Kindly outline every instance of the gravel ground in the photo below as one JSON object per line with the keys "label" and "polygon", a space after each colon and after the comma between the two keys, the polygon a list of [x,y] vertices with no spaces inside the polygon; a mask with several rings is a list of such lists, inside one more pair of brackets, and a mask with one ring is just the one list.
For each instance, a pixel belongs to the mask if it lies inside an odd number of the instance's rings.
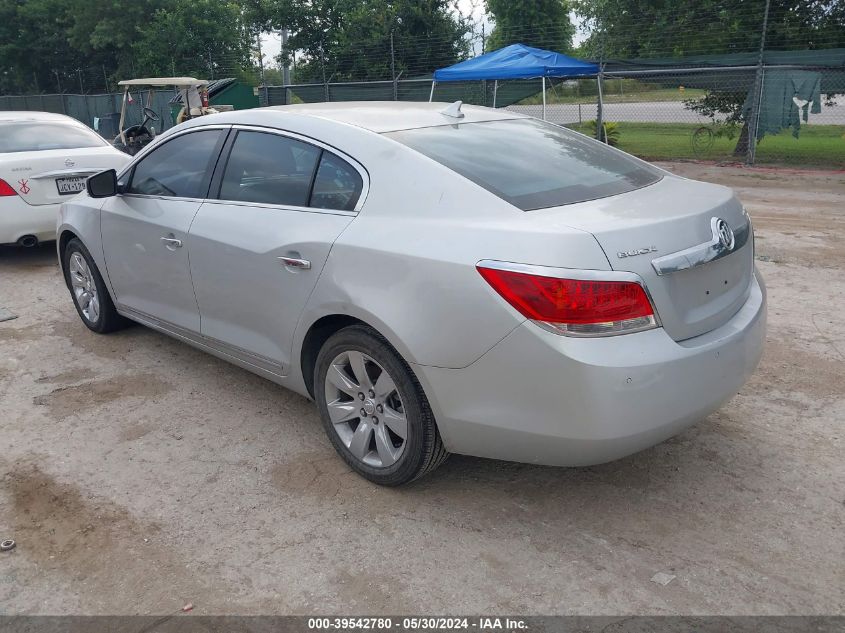
{"label": "gravel ground", "polygon": [[641,614],[836,614],[845,613],[845,462],[842,443],[845,432],[845,185],[842,174],[779,171],[668,164],[680,174],[735,186],[756,222],[759,265],[769,285],[770,327],[766,352],[755,376],[729,404],[680,436],[627,459],[592,468],[556,469],[453,456],[435,475],[402,490],[376,488],[351,473],[331,449],[311,403],[264,380],[140,326],[107,337],[90,334],[77,318],[58,272],[52,248],[0,250],[0,304],[20,316],[0,326],[0,538],[16,538],[17,549],[0,554],[0,614],[166,614],[192,602],[198,614],[406,613]]}

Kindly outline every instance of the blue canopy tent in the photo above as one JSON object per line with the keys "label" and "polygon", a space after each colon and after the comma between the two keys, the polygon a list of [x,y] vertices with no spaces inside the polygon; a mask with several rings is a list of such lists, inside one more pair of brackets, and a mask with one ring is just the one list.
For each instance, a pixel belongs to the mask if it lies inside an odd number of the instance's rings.
{"label": "blue canopy tent", "polygon": [[560,53],[529,47],[523,44],[513,44],[501,49],[435,71],[429,101],[433,100],[435,86],[439,82],[482,80],[494,80],[493,106],[495,107],[498,80],[517,79],[531,79],[542,78],[543,108],[543,119],[546,119],[546,77],[566,78],[598,76],[600,71],[599,65],[574,59]]}

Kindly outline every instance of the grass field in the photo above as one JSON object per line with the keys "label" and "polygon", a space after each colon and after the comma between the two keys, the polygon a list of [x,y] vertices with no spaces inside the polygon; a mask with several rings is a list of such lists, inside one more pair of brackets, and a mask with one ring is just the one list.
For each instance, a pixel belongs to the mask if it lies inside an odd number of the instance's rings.
{"label": "grass field", "polygon": [[[697,154],[693,151],[692,133],[701,126],[697,124],[672,124],[619,122],[620,134],[618,148],[647,160],[678,160],[691,159],[736,162],[743,159],[732,156],[738,138],[716,137],[709,151]],[[788,129],[775,136],[765,136],[758,146],[756,163],[761,164],[778,164],[796,167],[810,167],[836,169],[845,169],[845,126],[823,125],[806,125],[801,128],[800,137],[796,140]],[[575,125],[573,129],[586,132]]]}
{"label": "grass field", "polygon": [[[686,89],[682,92],[676,88],[657,89],[653,90],[621,92],[617,89],[609,91],[606,89],[614,87],[606,84],[603,102],[608,103],[631,103],[665,101],[681,101],[687,99],[699,98],[705,95],[705,91],[700,89]],[[556,104],[596,104],[596,94],[577,95],[567,93],[561,94],[556,88],[547,89],[547,105]],[[519,102],[519,105],[536,105],[542,103],[542,94],[538,93]]]}

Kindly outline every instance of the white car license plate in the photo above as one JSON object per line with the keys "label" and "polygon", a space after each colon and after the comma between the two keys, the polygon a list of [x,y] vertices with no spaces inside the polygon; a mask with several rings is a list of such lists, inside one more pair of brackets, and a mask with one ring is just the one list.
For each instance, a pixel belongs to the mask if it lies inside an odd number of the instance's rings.
{"label": "white car license plate", "polygon": [[59,178],[55,180],[59,195],[68,195],[78,193],[84,190],[86,179],[81,177],[71,177],[67,178]]}

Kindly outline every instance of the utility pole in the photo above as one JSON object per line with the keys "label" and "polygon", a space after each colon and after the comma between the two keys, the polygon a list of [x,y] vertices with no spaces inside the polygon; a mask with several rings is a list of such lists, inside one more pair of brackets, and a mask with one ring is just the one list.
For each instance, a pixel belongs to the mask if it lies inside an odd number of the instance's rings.
{"label": "utility pole", "polygon": [[77,69],[80,85],[80,94],[84,94],[83,76],[82,75],[81,68]]}
{"label": "utility pole", "polygon": [[320,56],[321,60],[322,76],[324,87],[324,97],[326,102],[330,101],[329,87],[326,78],[325,58],[324,53],[324,46],[321,40],[320,47]]}
{"label": "utility pole", "polygon": [[281,49],[283,61],[282,76],[284,86],[290,85],[291,81],[290,68],[287,57],[287,47],[289,36],[289,31],[286,27],[281,30]]}
{"label": "utility pole", "polygon": [[746,160],[747,165],[753,165],[755,161],[756,155],[757,135],[759,127],[759,116],[762,102],[764,75],[764,56],[770,5],[770,0],[766,0],[762,26],[757,68],[754,86],[754,97],[752,101],[751,119],[748,123],[748,146]]}
{"label": "utility pole", "polygon": [[264,93],[264,105],[269,106],[269,95],[266,82],[261,44],[260,31],[256,35],[257,48],[260,76],[260,80]]}
{"label": "utility pole", "polygon": [[596,139],[603,142],[607,143],[606,135],[604,130],[603,115],[603,93],[602,88],[604,64],[604,51],[605,37],[604,24],[602,24],[602,31],[600,34],[599,67],[599,71],[596,78],[597,84],[597,98],[596,121]]}
{"label": "utility pole", "polygon": [[391,29],[390,36],[390,43],[391,65],[391,75],[393,91],[393,100],[396,101],[398,100],[398,87],[396,78],[395,67],[394,33],[394,29]]}

